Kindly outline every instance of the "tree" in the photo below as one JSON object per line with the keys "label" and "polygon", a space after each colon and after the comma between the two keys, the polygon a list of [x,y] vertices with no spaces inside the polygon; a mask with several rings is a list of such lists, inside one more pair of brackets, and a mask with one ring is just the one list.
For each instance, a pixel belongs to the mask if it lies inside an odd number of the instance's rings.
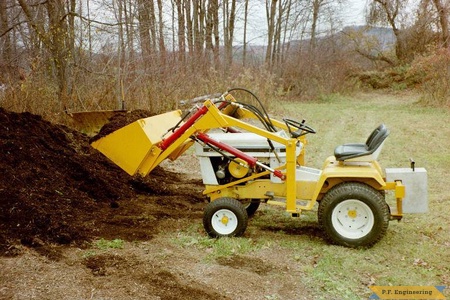
{"label": "tree", "polygon": [[325,0],[313,0],[312,3],[312,15],[311,28],[310,47],[310,51],[314,51],[316,47],[317,39],[317,29],[319,16],[320,10]]}
{"label": "tree", "polygon": [[225,61],[225,65],[231,65],[233,60],[233,44],[235,24],[236,14],[236,0],[232,0],[228,1],[223,1],[223,31],[224,39]]}
{"label": "tree", "polygon": [[274,39],[275,29],[275,19],[277,8],[276,4],[278,0],[267,0],[265,1],[266,7],[266,16],[268,32],[267,34],[268,36],[267,48],[266,52],[265,59],[266,64],[270,67],[272,66],[272,55]]}
{"label": "tree", "polygon": [[[50,62],[58,87],[58,97],[62,110],[68,107],[69,94],[68,85],[68,77],[67,75],[70,57],[71,44],[67,21],[68,17],[64,3],[58,0],[49,0],[45,2],[37,4],[37,8],[43,5],[47,13],[46,19],[39,19],[40,14],[34,14],[32,11],[33,8],[24,0],[17,0],[25,16],[27,21],[36,34],[38,38],[45,46],[49,50],[50,56]],[[70,11],[76,8],[71,6]]]}
{"label": "tree", "polygon": [[442,47],[447,48],[449,47],[449,42],[450,44],[449,37],[450,39],[449,30],[449,24],[448,7],[441,2],[441,0],[432,0],[438,14],[439,22],[441,29],[441,39]]}
{"label": "tree", "polygon": [[272,69],[276,66],[282,64],[285,58],[286,50],[289,46],[287,42],[288,31],[295,30],[295,19],[299,17],[294,14],[294,4],[300,5],[298,2],[290,0],[266,0],[266,16],[268,28],[268,41],[265,59],[266,64]]}
{"label": "tree", "polygon": [[164,35],[164,28],[163,13],[163,9],[162,0],[157,0],[158,12],[158,32],[159,36],[158,39],[159,43],[157,44],[159,45],[160,59],[162,64],[165,64],[166,54],[166,49]]}
{"label": "tree", "polygon": [[185,57],[186,51],[186,40],[185,21],[184,6],[184,2],[189,0],[175,0],[176,9],[178,18],[178,37],[177,35],[178,41],[178,51],[179,55],[178,60],[183,66],[185,65],[186,55]]}
{"label": "tree", "polygon": [[0,38],[1,36],[3,41],[0,45],[0,60],[2,60],[8,63],[11,61],[12,55],[12,46],[10,30],[12,29],[9,24],[8,14],[7,9],[7,2],[5,1],[0,1]]}
{"label": "tree", "polygon": [[207,8],[206,19],[205,38],[207,55],[212,54],[214,63],[216,69],[218,69],[220,65],[219,40],[220,40],[219,31],[219,4],[218,0],[209,0]]}
{"label": "tree", "polygon": [[369,24],[383,23],[387,23],[391,28],[396,38],[396,42],[395,49],[396,56],[399,62],[404,62],[408,60],[408,56],[406,43],[406,39],[398,25],[400,15],[405,6],[407,6],[407,2],[404,0],[373,0],[370,7],[368,19]]}
{"label": "tree", "polygon": [[243,42],[243,58],[242,63],[244,67],[246,67],[247,51],[247,34],[248,16],[248,8],[249,0],[244,0],[244,23]]}
{"label": "tree", "polygon": [[153,3],[152,1],[144,0],[138,0],[138,13],[139,29],[140,45],[142,56],[145,68],[148,69],[152,63],[153,55],[153,50],[155,49],[154,36],[151,34],[155,32],[150,29],[153,25],[151,20],[154,16],[152,7]]}

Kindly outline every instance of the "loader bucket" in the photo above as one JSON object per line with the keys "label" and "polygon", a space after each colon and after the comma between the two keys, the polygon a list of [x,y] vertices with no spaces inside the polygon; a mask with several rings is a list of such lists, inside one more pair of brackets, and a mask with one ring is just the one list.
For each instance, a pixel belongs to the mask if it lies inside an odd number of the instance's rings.
{"label": "loader bucket", "polygon": [[66,114],[70,117],[72,125],[79,131],[89,136],[93,136],[99,133],[100,129],[107,123],[108,123],[110,118],[111,118],[116,114],[122,112],[126,112],[126,110],[104,110],[100,111],[74,112]]}
{"label": "loader bucket", "polygon": [[145,176],[155,167],[154,162],[162,151],[157,145],[162,141],[164,135],[181,120],[181,110],[174,111],[146,118],[140,119],[105,136],[91,143],[92,147],[98,150],[130,175],[138,174]]}

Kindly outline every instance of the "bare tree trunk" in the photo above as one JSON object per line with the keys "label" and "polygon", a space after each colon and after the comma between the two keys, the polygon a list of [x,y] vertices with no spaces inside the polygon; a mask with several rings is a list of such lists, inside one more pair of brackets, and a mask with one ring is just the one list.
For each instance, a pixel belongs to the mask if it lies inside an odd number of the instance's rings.
{"label": "bare tree trunk", "polygon": [[285,39],[291,10],[292,0],[272,0],[270,4],[266,0],[266,12],[268,28],[268,43],[266,55],[266,63],[271,71],[276,66],[281,65],[282,61],[282,52],[284,51],[285,43]]}
{"label": "bare tree trunk", "polygon": [[116,87],[116,99],[118,107],[122,106],[122,98],[121,94],[122,84],[122,70],[125,59],[125,52],[126,48],[125,44],[124,27],[124,11],[122,3],[120,0],[114,0],[117,4],[118,9],[116,17],[119,23],[119,29],[118,33],[119,35],[119,39],[117,48],[118,56],[117,64]]}
{"label": "bare tree trunk", "polygon": [[186,35],[185,28],[184,7],[184,0],[176,0],[177,13],[178,17],[178,45],[179,57],[178,59],[180,63],[184,66],[185,65],[186,49]]}
{"label": "bare tree trunk", "polygon": [[166,50],[164,33],[164,29],[163,12],[162,13],[163,8],[162,4],[162,0],[157,0],[158,12],[158,30],[159,36],[158,38],[161,64],[164,65],[166,61]]}
{"label": "bare tree trunk", "polygon": [[315,50],[316,46],[317,23],[318,23],[319,14],[322,3],[322,0],[313,0],[312,7],[312,14],[311,31],[310,46],[310,50],[311,54]]}
{"label": "bare tree trunk", "polygon": [[151,46],[153,50],[152,52],[155,52],[157,48],[157,36],[156,31],[157,33],[156,22],[156,17],[154,4],[153,0],[147,0],[146,2],[148,7],[149,21],[149,26],[150,36]]}
{"label": "bare tree trunk", "polygon": [[124,26],[123,14],[123,10],[122,1],[118,0],[114,0],[117,5],[117,7],[116,18],[119,24],[118,29],[118,39],[119,37],[118,46],[118,51],[119,67],[121,67],[121,61],[122,63],[125,59],[125,43],[124,30],[123,26]]}
{"label": "bare tree trunk", "polygon": [[290,44],[287,40],[288,30],[288,21],[290,18],[292,6],[292,0],[288,0],[285,7],[285,17],[286,21],[284,25],[283,34],[283,40],[282,42],[283,44],[281,56],[281,63],[284,64],[285,60],[286,57],[289,51],[289,48]]}
{"label": "bare tree trunk", "polygon": [[[193,25],[191,15],[191,0],[189,0],[184,0],[184,12],[185,16],[187,33],[188,49],[190,54],[194,53],[194,38]],[[194,0],[192,0],[192,1],[196,1]]]}
{"label": "bare tree trunk", "polygon": [[1,54],[0,59],[7,63],[11,63],[12,53],[11,35],[10,32],[9,23],[7,9],[7,5],[6,1],[0,1],[0,34],[3,36],[0,36],[3,40],[3,44],[0,49],[1,51],[0,56]]}
{"label": "bare tree trunk", "polygon": [[172,7],[171,12],[171,23],[172,41],[172,52],[175,53],[176,51],[177,40],[176,33],[176,13],[175,15],[176,9],[176,5],[175,1],[172,0],[171,3]]}
{"label": "bare tree trunk", "polygon": [[245,0],[244,7],[244,22],[243,45],[243,61],[242,63],[244,68],[246,67],[247,53],[247,32],[248,14],[248,8],[249,0]]}
{"label": "bare tree trunk", "polygon": [[75,38],[76,30],[75,25],[76,5],[76,0],[70,0],[69,7],[68,6],[69,11],[68,18],[68,37],[67,35],[68,43],[68,50],[71,54],[74,59],[76,55],[75,52]]}
{"label": "bare tree trunk", "polygon": [[278,15],[276,19],[274,35],[273,47],[272,56],[272,63],[273,65],[277,65],[279,64],[281,44],[281,30],[283,21],[284,11],[283,2],[282,0],[278,2]]}
{"label": "bare tree trunk", "polygon": [[266,0],[266,16],[268,28],[268,38],[266,54],[265,59],[266,64],[271,68],[272,66],[272,49],[274,41],[275,26],[276,4],[277,0]]}
{"label": "bare tree trunk", "polygon": [[131,14],[132,6],[132,0],[129,0],[129,2],[125,1],[123,2],[124,4],[123,9],[124,7],[124,15],[126,38],[126,47],[128,55],[128,61],[134,61],[134,31],[132,27],[133,19],[132,12]]}
{"label": "bare tree trunk", "polygon": [[[407,59],[405,40],[401,33],[401,32],[397,25],[397,18],[399,14],[402,3],[402,0],[395,0],[391,1],[383,0],[373,0],[375,4],[378,3],[380,7],[385,14],[386,20],[391,27],[396,38],[396,43],[395,47],[396,55],[397,59],[401,62],[406,61]],[[372,8],[373,11],[377,9],[374,5]],[[372,13],[372,15],[377,15],[376,13]]]}
{"label": "bare tree trunk", "polygon": [[223,22],[224,32],[224,42],[225,58],[225,62],[227,65],[231,65],[233,61],[233,48],[234,30],[235,26],[236,4],[236,0],[231,0],[231,8],[228,1],[224,1],[223,4],[224,24]]}
{"label": "bare tree trunk", "polygon": [[194,42],[193,40],[195,52],[194,54],[197,64],[201,58],[205,55],[203,49],[205,41],[205,23],[206,13],[205,2],[202,0],[193,1],[193,14],[192,18],[193,28]]}
{"label": "bare tree trunk", "polygon": [[146,4],[147,0],[138,0],[138,11],[139,31],[140,43],[141,53],[144,64],[145,69],[148,71],[151,65],[152,55],[151,39],[149,30],[151,25],[150,24],[150,15]]}
{"label": "bare tree trunk", "polygon": [[213,35],[214,25],[214,19],[215,11],[218,7],[215,7],[216,1],[212,0],[208,2],[208,6],[205,18],[205,43],[206,51],[205,55],[209,63],[212,59],[213,61],[214,53]]}
{"label": "bare tree trunk", "polygon": [[93,51],[92,50],[92,30],[90,22],[91,18],[90,17],[90,8],[89,1],[86,2],[87,7],[87,11],[88,25],[88,41],[89,57],[92,58]]}
{"label": "bare tree trunk", "polygon": [[211,0],[209,1],[213,1],[213,27],[214,43],[213,48],[214,56],[214,60],[216,69],[220,68],[220,43],[219,22],[219,4],[218,0]]}
{"label": "bare tree trunk", "polygon": [[449,28],[448,21],[449,23],[447,7],[440,1],[442,0],[433,0],[434,5],[438,13],[439,21],[441,28],[441,33],[442,47],[447,48],[449,47],[449,42],[450,44],[449,37]]}
{"label": "bare tree trunk", "polygon": [[25,0],[17,0],[31,26],[36,33],[38,37],[44,44],[51,54],[51,60],[52,66],[58,87],[58,98],[63,110],[67,108],[69,99],[68,88],[68,78],[67,74],[68,62],[70,58],[67,51],[68,47],[68,43],[67,39],[68,33],[68,26],[66,20],[67,15],[65,11],[64,3],[58,0],[49,0],[42,4],[46,6],[48,21],[48,30],[43,25],[42,20],[37,20],[30,10],[30,7]]}
{"label": "bare tree trunk", "polygon": [[63,109],[68,107],[69,94],[68,93],[67,67],[68,67],[67,61],[69,57],[67,50],[67,44],[66,37],[68,36],[67,29],[67,23],[63,21],[65,16],[65,12],[63,4],[57,0],[49,0],[47,3],[47,9],[50,28],[51,46],[50,48],[52,53],[59,89],[59,97]]}
{"label": "bare tree trunk", "polygon": [[[137,7],[139,25],[138,30],[139,30],[140,44],[143,58],[148,62],[147,66],[153,62],[154,58],[154,54],[157,48],[156,45],[156,20],[153,0],[137,0],[138,9]],[[131,20],[125,23],[127,27],[132,27]],[[133,38],[128,39],[128,43],[133,42]],[[127,30],[127,32],[133,32],[132,28]],[[132,18],[130,16],[128,19]],[[128,47],[133,47],[132,45]]]}

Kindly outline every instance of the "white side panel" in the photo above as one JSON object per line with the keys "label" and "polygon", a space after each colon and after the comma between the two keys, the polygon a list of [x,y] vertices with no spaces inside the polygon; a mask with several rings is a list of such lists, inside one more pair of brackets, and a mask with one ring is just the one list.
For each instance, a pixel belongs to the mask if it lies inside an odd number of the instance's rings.
{"label": "white side panel", "polygon": [[303,166],[301,166],[296,168],[296,181],[311,181],[315,182],[319,181],[322,171],[318,169],[311,168]]}
{"label": "white side panel", "polygon": [[204,184],[213,185],[218,185],[218,182],[216,177],[209,157],[202,157],[198,156],[203,182]]}

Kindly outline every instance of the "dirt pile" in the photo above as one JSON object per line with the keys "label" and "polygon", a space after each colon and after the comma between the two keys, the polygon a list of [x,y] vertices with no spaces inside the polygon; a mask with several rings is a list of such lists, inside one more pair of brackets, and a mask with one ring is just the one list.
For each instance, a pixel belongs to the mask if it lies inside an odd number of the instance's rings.
{"label": "dirt pile", "polygon": [[143,118],[149,117],[155,115],[145,110],[135,110],[130,112],[119,112],[115,113],[113,117],[109,121],[109,122],[102,127],[99,133],[90,139],[90,142],[97,140],[113,132],[126,125]]}
{"label": "dirt pile", "polygon": [[[13,113],[0,108],[0,198],[0,255],[14,255],[18,250],[17,245],[22,245],[39,247],[50,244],[81,244],[96,236],[110,235],[115,232],[115,237],[142,238],[150,238],[159,218],[171,216],[162,209],[169,204],[163,202],[153,210],[159,216],[145,220],[129,219],[134,215],[141,204],[134,201],[140,194],[153,195],[174,196],[196,193],[200,185],[187,183],[186,188],[182,190],[178,188],[181,181],[177,175],[157,167],[148,178],[132,178],[109,161],[102,155],[90,147],[88,137],[65,126],[52,124],[35,115],[28,113]],[[195,196],[188,201],[183,203],[183,207],[202,202],[201,198]],[[181,202],[183,197],[174,197]]]}

